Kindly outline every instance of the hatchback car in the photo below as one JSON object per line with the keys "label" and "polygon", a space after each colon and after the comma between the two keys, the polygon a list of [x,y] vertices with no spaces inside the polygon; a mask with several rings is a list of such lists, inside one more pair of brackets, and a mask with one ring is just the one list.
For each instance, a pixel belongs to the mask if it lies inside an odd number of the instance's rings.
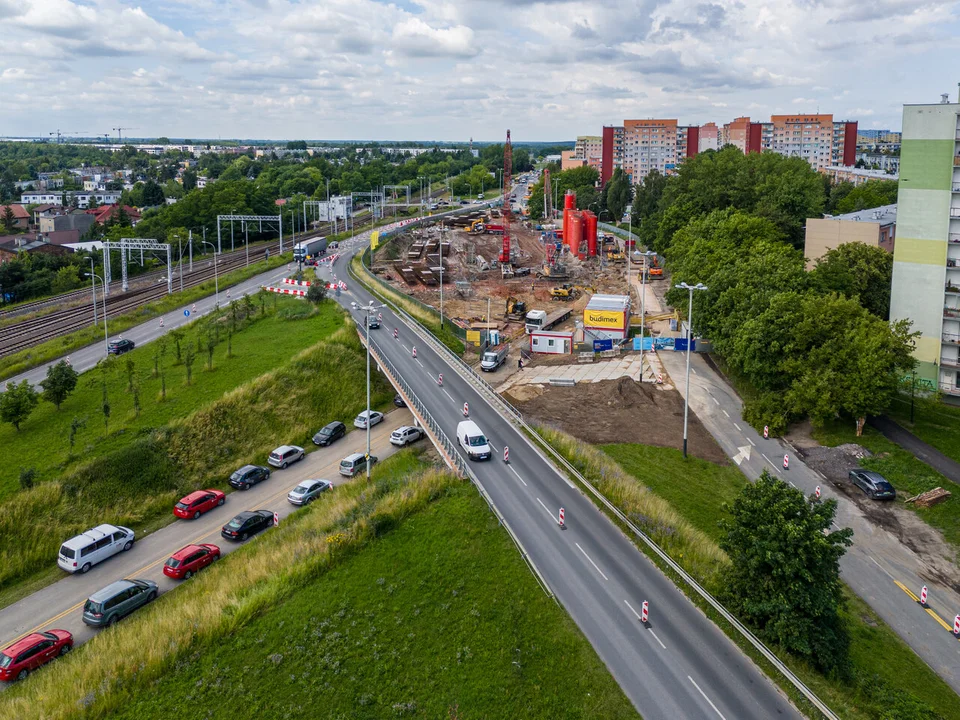
{"label": "hatchback car", "polygon": [[158,586],[153,581],[125,579],[115,582],[90,596],[84,605],[82,619],[84,623],[95,627],[110,626],[133,611],[155,599],[158,594]]}
{"label": "hatchback car", "polygon": [[413,442],[415,442],[423,437],[423,432],[418,428],[411,426],[403,426],[392,432],[390,439],[390,443],[401,447]]}
{"label": "hatchback car", "polygon": [[320,479],[312,479],[303,481],[288,494],[287,498],[290,503],[298,506],[308,504],[319,497],[322,493],[333,488],[333,483],[329,481]]}
{"label": "hatchback car", "polygon": [[866,494],[869,498],[880,500],[893,500],[897,497],[895,489],[883,476],[878,473],[858,468],[850,471],[849,476],[850,480]]}
{"label": "hatchback car", "polygon": [[108,354],[119,355],[125,353],[134,349],[135,345],[134,341],[120,338],[109,342],[108,349]]}
{"label": "hatchback car", "polygon": [[376,411],[368,411],[364,410],[354,419],[354,426],[358,428],[364,429],[367,427],[368,417],[369,412],[369,424],[371,428],[383,420],[383,413]]}
{"label": "hatchback car", "polygon": [[230,477],[228,481],[230,486],[240,490],[247,490],[252,486],[270,478],[272,472],[267,468],[262,466],[246,465],[234,472]]}
{"label": "hatchback car", "polygon": [[163,569],[164,575],[176,579],[188,579],[200,570],[218,560],[221,555],[220,547],[212,544],[191,544],[182,548],[172,555],[165,563]]}
{"label": "hatchback car", "polygon": [[325,446],[329,445],[338,439],[344,437],[346,433],[346,428],[343,422],[335,421],[326,425],[314,435],[312,439],[315,444],[319,446]]}
{"label": "hatchback car", "polygon": [[406,407],[406,403],[400,394],[395,394],[394,401],[394,405],[401,408]]}
{"label": "hatchback car", "polygon": [[[339,467],[339,473],[346,477],[353,477],[366,471],[367,463],[366,457],[360,453],[354,453],[341,460]],[[371,467],[377,462],[378,458],[371,455],[369,463]]]}
{"label": "hatchback car", "polygon": [[175,506],[173,513],[176,517],[183,519],[197,519],[202,514],[225,503],[225,494],[219,490],[209,489],[193,492],[182,498]]}
{"label": "hatchback car", "polygon": [[48,631],[29,634],[0,651],[0,680],[6,681],[23,680],[33,671],[50,661],[69,652],[73,645],[73,635],[65,630],[53,629]]}
{"label": "hatchback car", "polygon": [[304,451],[302,447],[285,445],[279,447],[269,454],[268,464],[285,469],[288,465],[304,458]]}
{"label": "hatchback car", "polygon": [[268,510],[243,511],[221,528],[221,536],[227,539],[243,541],[252,535],[264,530],[273,525],[273,512]]}

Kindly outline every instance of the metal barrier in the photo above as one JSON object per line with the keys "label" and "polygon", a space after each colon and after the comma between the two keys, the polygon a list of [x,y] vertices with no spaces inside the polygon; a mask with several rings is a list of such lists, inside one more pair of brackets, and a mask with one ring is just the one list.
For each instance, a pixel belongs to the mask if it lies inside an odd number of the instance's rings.
{"label": "metal barrier", "polygon": [[612,224],[606,223],[598,222],[598,227],[614,234],[622,238],[632,238],[639,246],[640,242],[640,238],[637,235]]}

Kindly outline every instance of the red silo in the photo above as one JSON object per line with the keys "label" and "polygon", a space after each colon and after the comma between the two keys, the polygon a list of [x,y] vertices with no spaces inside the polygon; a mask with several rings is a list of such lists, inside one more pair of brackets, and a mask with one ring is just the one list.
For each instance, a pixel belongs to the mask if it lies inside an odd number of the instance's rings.
{"label": "red silo", "polygon": [[576,208],[576,196],[574,192],[570,190],[567,190],[564,197],[564,209],[575,210]]}
{"label": "red silo", "polygon": [[584,213],[586,228],[587,254],[591,257],[597,257],[597,238],[598,218],[592,211],[585,211]]}
{"label": "red silo", "polygon": [[569,236],[565,237],[571,254],[579,255],[581,243],[583,239],[583,235],[584,223],[582,214],[575,211],[568,212],[569,218],[568,224],[569,232]]}

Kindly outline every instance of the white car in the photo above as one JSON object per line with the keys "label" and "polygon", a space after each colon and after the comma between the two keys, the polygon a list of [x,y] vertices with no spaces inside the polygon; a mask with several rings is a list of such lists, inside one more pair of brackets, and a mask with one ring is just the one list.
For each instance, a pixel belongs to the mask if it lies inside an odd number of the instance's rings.
{"label": "white car", "polygon": [[333,488],[333,483],[329,481],[320,479],[309,479],[303,481],[295,488],[289,492],[287,498],[290,503],[296,505],[302,505],[309,504],[323,493]]}
{"label": "white car", "polygon": [[[361,429],[366,429],[368,420],[368,411],[363,411],[354,419],[354,426]],[[371,428],[383,420],[383,413],[376,411],[369,411],[369,424]]]}
{"label": "white car", "polygon": [[390,443],[402,447],[417,441],[423,437],[423,431],[418,428],[411,426],[403,426],[393,431],[390,438]]}

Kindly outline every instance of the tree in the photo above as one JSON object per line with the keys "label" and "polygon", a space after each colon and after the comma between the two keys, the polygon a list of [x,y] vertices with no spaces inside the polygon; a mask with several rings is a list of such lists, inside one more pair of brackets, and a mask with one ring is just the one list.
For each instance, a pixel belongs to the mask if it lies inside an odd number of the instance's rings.
{"label": "tree", "polygon": [[52,283],[51,288],[55,293],[64,293],[74,289],[84,284],[79,277],[78,267],[75,265],[66,265],[57,270]]}
{"label": "tree", "polygon": [[830,531],[837,505],[836,500],[809,502],[802,493],[765,472],[755,483],[746,485],[729,510],[732,518],[720,522],[726,534],[720,545],[732,560],[724,576],[724,598],[728,606],[765,638],[777,643],[789,652],[808,659],[822,672],[843,674],[848,670],[849,637],[841,615],[843,592],[839,576],[839,562],[847,547],[851,545],[852,529]]}
{"label": "tree", "polygon": [[168,333],[169,337],[173,340],[175,352],[175,363],[180,364],[182,360],[181,349],[181,344],[186,334],[185,330],[182,328],[176,328]]}
{"label": "tree", "polygon": [[196,354],[193,348],[193,346],[188,344],[184,354],[183,361],[186,371],[186,383],[189,387],[192,383],[192,367],[196,358]]}
{"label": "tree", "polygon": [[76,387],[79,375],[64,359],[57,363],[48,367],[46,378],[39,384],[43,388],[42,397],[56,406],[58,411],[62,403]]}
{"label": "tree", "polygon": [[36,469],[31,467],[29,468],[21,467],[19,477],[19,483],[22,490],[30,490],[34,485],[36,474]]}
{"label": "tree", "polygon": [[654,215],[658,210],[659,203],[667,184],[668,177],[662,174],[658,170],[654,169],[643,179],[642,183],[636,186],[631,212],[633,225],[636,230],[640,229],[646,219]]}
{"label": "tree", "polygon": [[315,304],[320,304],[326,297],[326,289],[325,285],[318,281],[311,284],[307,291],[306,298],[309,301]]}
{"label": "tree", "polygon": [[623,217],[626,207],[632,201],[633,191],[628,175],[620,168],[616,168],[604,189],[606,198],[606,208],[612,215],[615,223],[619,223]]}
{"label": "tree", "polygon": [[306,141],[301,140],[299,141],[291,141],[286,144],[286,148],[289,150],[300,150],[304,151],[307,150],[307,145]]}
{"label": "tree", "polygon": [[101,411],[104,419],[105,433],[108,432],[108,426],[111,413],[111,407],[108,396],[107,384],[105,380],[102,383],[102,392]]}
{"label": "tree", "polygon": [[143,199],[142,204],[146,207],[163,205],[165,202],[165,198],[163,190],[161,186],[153,180],[149,180],[143,187]]}
{"label": "tree", "polygon": [[136,376],[136,365],[134,360],[128,357],[125,361],[125,367],[128,383],[128,392],[133,392]]}
{"label": "tree", "polygon": [[896,203],[898,195],[898,182],[894,180],[872,180],[852,188],[834,205],[834,211],[839,214],[856,212],[886,205]]}
{"label": "tree", "polygon": [[99,203],[97,200],[95,195],[91,195],[88,201],[87,209],[96,209],[99,207]]}
{"label": "tree", "polygon": [[843,244],[830,250],[818,260],[811,274],[812,285],[824,293],[836,292],[850,298],[857,298],[863,307],[881,319],[888,319],[894,255],[878,247],[853,242]]}
{"label": "tree", "polygon": [[3,227],[6,233],[12,233],[16,224],[16,219],[12,209],[9,205],[4,207],[2,218]]}
{"label": "tree", "polygon": [[76,416],[74,416],[71,422],[70,428],[68,436],[69,446],[72,454],[76,438],[80,430],[84,428],[86,424],[86,418],[82,419]]}
{"label": "tree", "polygon": [[10,422],[18,432],[21,425],[29,416],[39,403],[39,396],[35,389],[26,379],[17,384],[9,381],[6,386],[6,392],[0,395],[0,421]]}
{"label": "tree", "polygon": [[183,183],[183,188],[185,192],[189,192],[195,189],[197,184],[197,173],[193,169],[189,169],[184,172],[182,177]]}

